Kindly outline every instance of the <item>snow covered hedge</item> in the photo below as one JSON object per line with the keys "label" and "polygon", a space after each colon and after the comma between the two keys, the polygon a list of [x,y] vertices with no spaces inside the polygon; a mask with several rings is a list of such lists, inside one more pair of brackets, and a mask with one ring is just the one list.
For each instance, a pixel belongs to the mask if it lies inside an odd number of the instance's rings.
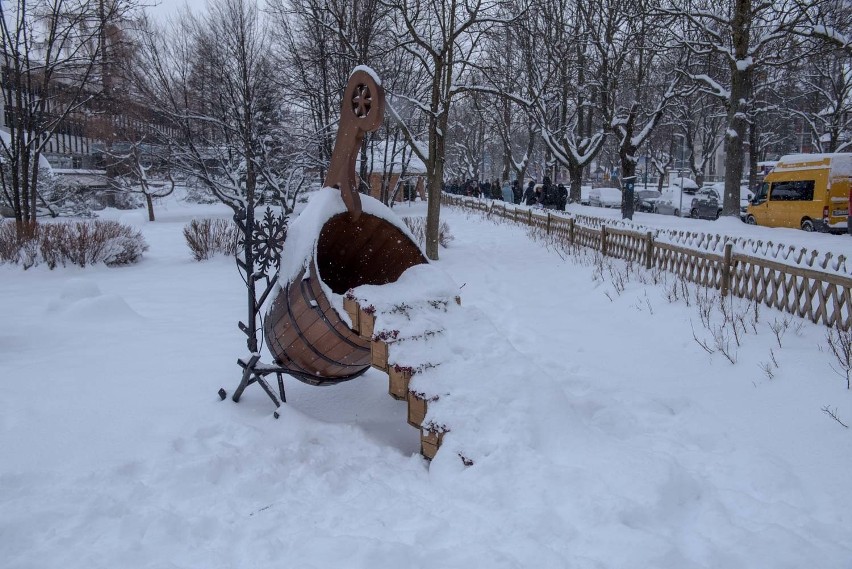
{"label": "snow covered hedge", "polygon": [[0,221],[0,263],[20,264],[25,269],[44,263],[51,269],[61,266],[74,265],[82,267],[103,263],[109,266],[127,265],[137,262],[149,247],[138,230],[114,221],[88,220],[73,222],[33,224],[26,225],[22,234],[18,235],[14,221]]}

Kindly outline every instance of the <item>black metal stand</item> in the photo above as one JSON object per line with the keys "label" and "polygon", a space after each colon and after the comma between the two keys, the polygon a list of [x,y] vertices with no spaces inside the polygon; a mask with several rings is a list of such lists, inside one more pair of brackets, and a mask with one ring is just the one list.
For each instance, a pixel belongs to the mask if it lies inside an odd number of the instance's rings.
{"label": "black metal stand", "polygon": [[[253,354],[248,361],[241,358],[237,360],[238,365],[243,368],[243,372],[241,382],[232,397],[233,402],[238,402],[245,388],[254,383],[258,383],[276,406],[276,408],[280,407],[282,403],[286,403],[286,395],[283,380],[283,376],[288,370],[284,368],[260,363],[260,354]],[[278,391],[278,397],[274,392],[265,378],[265,376],[273,374],[277,375]],[[278,418],[278,413],[276,410],[274,418]]]}
{"label": "black metal stand", "polygon": [[[258,336],[263,334],[262,326],[258,326],[261,308],[277,282],[276,270],[287,232],[287,216],[276,215],[268,206],[261,222],[256,224],[253,208],[253,200],[249,199],[247,208],[239,210],[234,216],[234,220],[240,232],[239,247],[236,259],[238,269],[246,284],[248,296],[248,316],[247,323],[239,322],[238,327],[247,337],[247,347],[251,355],[247,358],[238,358],[237,363],[243,369],[241,380],[232,397],[233,402],[238,402],[244,390],[253,383],[259,384],[278,409],[286,401],[283,374],[290,373],[288,369],[277,365],[264,364],[260,360]],[[265,377],[272,374],[277,376],[278,394],[271,387]],[[222,401],[228,396],[223,387],[218,393]],[[263,281],[263,288],[259,296],[256,286],[259,281]],[[273,415],[278,418],[280,413],[276,410]]]}

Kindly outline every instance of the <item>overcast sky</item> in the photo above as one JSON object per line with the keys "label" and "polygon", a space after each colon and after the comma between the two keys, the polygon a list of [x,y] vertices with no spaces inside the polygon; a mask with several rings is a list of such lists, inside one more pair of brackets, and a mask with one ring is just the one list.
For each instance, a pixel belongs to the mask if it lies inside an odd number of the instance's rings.
{"label": "overcast sky", "polygon": [[187,7],[194,12],[202,12],[206,10],[207,0],[154,0],[157,4],[147,8],[148,13],[162,21],[167,21],[172,18],[177,17],[184,7]]}

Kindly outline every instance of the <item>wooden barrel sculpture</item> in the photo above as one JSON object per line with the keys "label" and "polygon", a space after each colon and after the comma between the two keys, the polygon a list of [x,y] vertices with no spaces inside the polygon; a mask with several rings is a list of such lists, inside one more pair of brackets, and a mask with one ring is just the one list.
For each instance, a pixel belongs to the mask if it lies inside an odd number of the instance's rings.
{"label": "wooden barrel sculpture", "polygon": [[265,321],[265,333],[270,350],[280,365],[288,369],[294,377],[313,385],[329,385],[352,379],[364,373],[370,366],[370,341],[361,337],[343,321],[324,294],[320,281],[326,284],[334,293],[343,294],[348,290],[364,284],[381,285],[396,281],[407,268],[425,262],[419,247],[394,225],[379,217],[363,213],[355,223],[346,212],[331,218],[322,228],[317,245],[316,258],[285,287],[273,303]]}
{"label": "wooden barrel sculpture", "polygon": [[384,102],[382,87],[373,75],[363,70],[356,70],[351,76],[344,96],[340,125],[325,186],[339,188],[348,211],[331,217],[319,229],[315,255],[304,270],[284,286],[268,312],[263,327],[268,346],[277,363],[297,379],[313,385],[332,385],[358,377],[370,368],[370,341],[361,337],[342,320],[325,295],[321,282],[336,294],[343,294],[350,289],[365,284],[381,285],[396,281],[409,267],[427,262],[416,243],[392,223],[380,217],[363,213],[356,184],[355,161],[364,133],[379,128],[382,119]]}

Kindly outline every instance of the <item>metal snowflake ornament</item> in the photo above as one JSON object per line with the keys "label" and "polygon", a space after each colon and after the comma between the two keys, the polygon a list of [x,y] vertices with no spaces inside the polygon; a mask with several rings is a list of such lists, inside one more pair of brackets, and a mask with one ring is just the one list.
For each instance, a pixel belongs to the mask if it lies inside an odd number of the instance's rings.
{"label": "metal snowflake ornament", "polygon": [[287,224],[285,218],[274,213],[271,208],[267,207],[261,222],[255,224],[253,235],[253,252],[256,260],[264,274],[272,266],[278,267],[283,247],[287,236]]}

